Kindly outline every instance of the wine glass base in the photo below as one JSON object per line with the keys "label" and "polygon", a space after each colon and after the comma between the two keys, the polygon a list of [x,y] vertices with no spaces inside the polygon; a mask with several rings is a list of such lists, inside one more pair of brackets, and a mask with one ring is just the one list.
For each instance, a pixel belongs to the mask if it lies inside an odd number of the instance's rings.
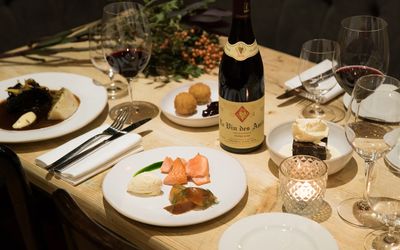
{"label": "wine glass base", "polygon": [[370,250],[400,250],[400,232],[396,231],[391,235],[388,234],[388,231],[377,230],[370,233],[366,236],[364,243],[364,248]]}
{"label": "wine glass base", "polygon": [[113,119],[114,120],[121,110],[128,109],[129,109],[130,115],[130,116],[125,123],[130,124],[146,118],[152,118],[158,115],[159,111],[159,108],[155,105],[149,102],[141,101],[135,101],[131,102],[126,102],[119,104],[115,106],[111,109],[109,114],[112,120]]}
{"label": "wine glass base", "polygon": [[305,118],[317,118],[329,121],[336,122],[337,122],[343,119],[345,114],[344,111],[336,107],[332,106],[324,106],[318,105],[318,106],[314,103],[312,103],[304,108],[302,112],[302,116]]}
{"label": "wine glass base", "polygon": [[125,83],[121,81],[117,80],[113,81],[109,84],[110,85],[105,86],[107,91],[108,97],[110,99],[116,99],[124,96],[128,94],[128,85]]}
{"label": "wine glass base", "polygon": [[341,202],[337,208],[338,214],[341,218],[343,220],[351,225],[362,228],[380,228],[384,225],[379,221],[378,222],[377,216],[370,208],[368,204],[360,198],[351,198]]}

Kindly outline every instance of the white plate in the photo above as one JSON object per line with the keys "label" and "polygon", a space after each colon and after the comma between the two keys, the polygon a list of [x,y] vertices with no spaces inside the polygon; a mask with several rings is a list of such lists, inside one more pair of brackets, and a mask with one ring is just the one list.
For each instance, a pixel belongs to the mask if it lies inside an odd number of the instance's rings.
{"label": "white plate", "polygon": [[[102,188],[104,197],[108,203],[120,213],[127,217],[137,221],[153,225],[162,226],[181,226],[190,225],[203,222],[219,216],[233,208],[242,198],[246,191],[247,185],[245,173],[239,162],[230,156],[220,151],[203,147],[165,147],[145,151],[128,157],[116,164],[106,176],[103,182]],[[200,186],[202,188],[209,189],[218,198],[218,203],[205,210],[195,211],[191,211],[178,215],[174,215],[165,210],[164,207],[170,205],[168,198],[171,186],[167,185],[162,186],[163,195],[152,197],[141,197],[133,195],[127,192],[127,186],[134,173],[138,170],[148,165],[158,161],[162,161],[164,157],[169,156],[173,158],[180,157],[187,159],[194,157],[198,153],[202,154],[208,158],[210,169],[210,175],[211,183]],[[161,174],[160,170],[151,171],[163,179],[167,175]],[[189,182],[187,186],[195,186],[193,183]]]}
{"label": "white plate", "polygon": [[[361,117],[373,117],[384,121],[391,122],[400,122],[400,117],[397,112],[390,112],[391,107],[400,107],[400,93],[392,90],[397,88],[396,86],[388,84],[383,84],[378,87],[379,91],[372,94],[362,101],[363,103],[362,108],[359,113]],[[346,94],[343,97],[343,103],[346,109],[350,106],[351,99],[350,95]],[[353,111],[355,111],[357,107],[353,106]],[[385,112],[381,112],[386,108],[389,108],[389,110],[385,110]]]}
{"label": "white plate", "polygon": [[[343,127],[331,122],[327,122],[329,128],[328,143],[328,149],[331,148],[331,153],[333,149],[337,153],[331,158],[325,161],[328,167],[328,175],[335,173],[342,169],[348,162],[352,156],[352,149],[347,141]],[[272,129],[268,136],[266,141],[270,154],[271,159],[278,165],[287,157],[291,156],[291,148],[293,139],[292,132],[291,128],[294,121],[290,121],[282,124]]]}
{"label": "white plate", "polygon": [[283,249],[310,250],[337,250],[338,248],[336,241],[326,229],[317,223],[307,218],[292,214],[282,213],[264,213],[246,217],[236,222],[225,231],[219,241],[219,250],[233,250],[237,249],[244,250],[270,249],[277,250]]}
{"label": "white plate", "polygon": [[346,92],[343,96],[343,99],[342,99],[344,107],[347,109],[348,109],[349,104],[350,106],[351,96],[347,93]]}
{"label": "white plate", "polygon": [[30,142],[44,140],[61,136],[79,129],[86,125],[97,117],[105,107],[107,103],[107,94],[105,88],[93,84],[91,79],[87,77],[75,74],[54,72],[46,72],[42,73],[38,73],[25,75],[5,80],[0,82],[0,100],[5,100],[8,96],[6,89],[9,87],[14,86],[19,80],[22,84],[26,79],[31,78],[38,82],[41,86],[46,86],[50,89],[59,89],[63,87],[66,87],[80,99],[80,105],[74,114],[67,119],[55,125],[48,127],[39,129],[19,131],[4,130],[0,128],[0,142],[9,143],[17,143]]}
{"label": "white plate", "polygon": [[[176,114],[174,106],[174,100],[176,95],[181,92],[187,92],[190,86],[195,83],[189,83],[191,84],[186,84],[175,89],[171,91],[162,99],[161,106],[162,111],[167,118],[175,123],[185,126],[192,127],[206,127],[216,125],[218,124],[219,115],[216,115],[208,117],[202,117],[202,111],[206,109],[208,105],[198,105],[196,113],[190,116],[184,116]],[[202,82],[210,87],[211,91],[211,101],[218,101],[219,98],[218,93],[218,84],[216,81],[206,80]]]}
{"label": "white plate", "polygon": [[400,144],[397,144],[390,152],[385,155],[385,159],[389,162],[391,166],[399,170],[400,170]]}

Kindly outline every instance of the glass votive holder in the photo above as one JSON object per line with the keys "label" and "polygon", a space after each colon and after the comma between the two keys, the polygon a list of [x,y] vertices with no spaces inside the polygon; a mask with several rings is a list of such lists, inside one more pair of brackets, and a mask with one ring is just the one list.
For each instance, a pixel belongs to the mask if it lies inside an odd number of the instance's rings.
{"label": "glass votive holder", "polygon": [[309,217],[311,217],[319,211],[324,202],[323,200],[326,189],[327,177],[327,165],[321,160],[315,157],[306,155],[296,155],[285,159],[279,166],[280,194],[282,198],[284,207],[287,212]]}

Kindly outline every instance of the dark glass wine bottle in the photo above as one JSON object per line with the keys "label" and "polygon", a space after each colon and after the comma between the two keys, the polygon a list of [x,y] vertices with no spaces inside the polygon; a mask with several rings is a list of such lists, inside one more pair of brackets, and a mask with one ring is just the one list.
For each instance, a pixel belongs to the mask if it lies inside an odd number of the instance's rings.
{"label": "dark glass wine bottle", "polygon": [[225,45],[224,52],[220,63],[219,74],[219,138],[221,147],[228,151],[236,153],[247,153],[255,150],[263,144],[264,140],[264,82],[263,63],[258,48],[252,28],[250,10],[250,0],[233,0],[233,16],[231,29],[228,41]]}

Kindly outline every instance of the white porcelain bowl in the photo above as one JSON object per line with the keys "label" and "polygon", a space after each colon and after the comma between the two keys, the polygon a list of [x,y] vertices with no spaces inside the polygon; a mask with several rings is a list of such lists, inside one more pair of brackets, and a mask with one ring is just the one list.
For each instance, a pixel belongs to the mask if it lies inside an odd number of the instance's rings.
{"label": "white porcelain bowl", "polygon": [[[337,154],[332,156],[331,158],[325,161],[328,167],[328,175],[333,174],[339,171],[348,163],[352,156],[352,148],[348,143],[345,134],[344,130],[341,126],[331,122],[327,122],[329,128],[328,143],[328,148],[331,147],[335,149]],[[282,161],[287,157],[291,156],[291,151],[289,150],[291,147],[293,139],[291,127],[294,122],[295,121],[291,121],[280,125],[271,130],[268,136],[266,141],[270,154],[272,161],[279,166]]]}

